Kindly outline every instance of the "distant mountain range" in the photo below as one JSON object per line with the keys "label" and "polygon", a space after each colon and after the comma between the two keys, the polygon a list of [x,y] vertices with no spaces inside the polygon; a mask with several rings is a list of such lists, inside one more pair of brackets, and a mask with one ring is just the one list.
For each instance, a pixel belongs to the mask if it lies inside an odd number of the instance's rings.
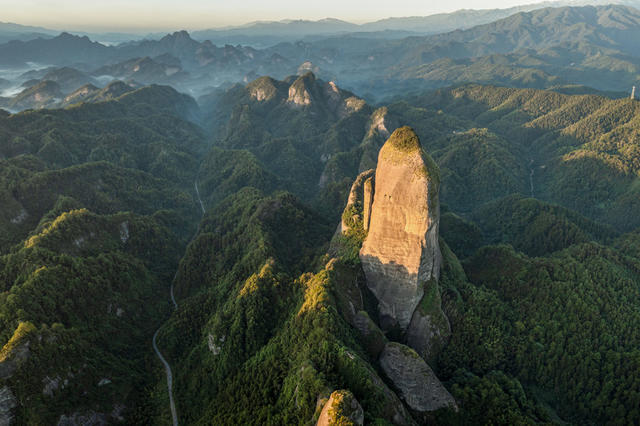
{"label": "distant mountain range", "polygon": [[[242,25],[193,31],[192,36],[195,40],[202,41],[208,40],[215,44],[240,44],[263,48],[282,42],[316,38],[349,33],[358,33],[372,38],[395,39],[413,35],[422,35],[443,33],[459,29],[465,29],[499,20],[520,12],[526,12],[549,7],[580,6],[588,5],[601,6],[612,4],[640,7],[640,0],[561,0],[559,1],[546,1],[501,9],[464,9],[448,13],[440,13],[426,16],[392,17],[362,24],[357,24],[334,18],[327,18],[315,21],[307,20],[256,21]],[[16,40],[28,41],[38,38],[50,38],[58,35],[61,31],[40,27],[0,22],[0,43]],[[70,34],[88,37],[93,40],[109,45],[144,39],[161,39],[165,33],[146,34],[131,32],[92,32],[68,30]]]}
{"label": "distant mountain range", "polygon": [[455,12],[413,17],[394,17],[363,24],[356,24],[337,19],[328,18],[316,21],[302,20],[287,20],[272,22],[254,22],[242,26],[219,29],[210,29],[192,32],[193,37],[198,40],[210,40],[214,42],[251,44],[264,47],[288,40],[295,39],[315,38],[319,36],[336,35],[348,33],[358,33],[371,37],[374,32],[381,38],[400,38],[411,35],[440,33],[487,23],[509,16],[522,11],[528,11],[541,8],[552,3],[545,2],[536,4],[520,6],[504,9],[460,10]]}
{"label": "distant mountain range", "polygon": [[[134,40],[114,46],[106,46],[87,37],[63,33],[54,37],[0,44],[0,68],[43,69],[67,69],[50,78],[41,73],[35,76],[19,73],[12,78],[3,74],[2,90],[6,97],[46,80],[57,82],[65,96],[86,84],[101,86],[114,79],[141,84],[169,84],[179,90],[199,96],[214,87],[252,80],[265,74],[280,79],[311,70],[325,81],[335,81],[344,87],[374,101],[407,93],[469,82],[540,88],[582,85],[605,91],[626,91],[633,85],[640,85],[640,48],[636,42],[640,37],[640,10],[622,5],[597,6],[548,8],[516,13],[489,23],[442,33],[400,37],[400,31],[391,29],[385,37],[375,25],[396,25],[403,20],[411,29],[431,18],[435,29],[439,17],[407,18],[357,26],[334,19],[253,24],[242,29],[228,29],[231,33],[262,34],[271,31],[272,37],[289,39],[268,48],[257,48],[246,45],[216,44],[210,40],[200,41],[185,31],[178,31],[153,40]],[[460,11],[449,15],[453,26],[493,17],[489,11]],[[298,40],[295,35],[305,28],[326,34]],[[369,28],[371,32],[329,32],[355,28]],[[499,13],[508,14],[519,8],[512,8]]]}
{"label": "distant mountain range", "polygon": [[519,13],[491,23],[446,33],[395,40],[385,40],[362,37],[352,34],[326,38],[313,42],[284,43],[270,49],[295,62],[309,61],[332,75],[320,75],[324,78],[336,78],[343,86],[360,94],[374,93],[378,96],[405,91],[412,91],[472,81],[479,81],[526,87],[549,87],[564,82],[587,84],[606,90],[625,90],[638,82],[640,75],[640,50],[634,41],[640,39],[640,11],[625,5],[548,8]]}
{"label": "distant mountain range", "polygon": [[442,13],[425,16],[401,17],[392,17],[362,24],[356,24],[333,18],[328,18],[316,21],[302,20],[260,21],[233,27],[195,31],[191,34],[195,40],[209,40],[215,43],[247,44],[256,47],[264,47],[292,39],[313,39],[323,36],[350,33],[358,33],[363,36],[387,39],[403,38],[409,35],[422,35],[444,33],[458,29],[464,29],[493,22],[521,12],[527,12],[549,7],[620,4],[640,8],[640,0],[609,0],[581,1],[547,1],[501,9],[464,9],[449,13]]}

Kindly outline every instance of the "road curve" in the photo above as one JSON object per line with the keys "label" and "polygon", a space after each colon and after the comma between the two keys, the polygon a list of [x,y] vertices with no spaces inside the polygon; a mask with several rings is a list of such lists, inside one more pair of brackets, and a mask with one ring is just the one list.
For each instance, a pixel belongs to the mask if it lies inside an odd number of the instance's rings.
{"label": "road curve", "polygon": [[[167,383],[173,426],[178,426],[178,418],[172,391],[173,377],[171,368],[169,364],[161,353],[157,346],[157,336],[162,326],[162,324],[156,331],[152,340],[152,344],[154,351],[164,366],[167,378]],[[206,210],[200,196],[197,179],[195,179],[194,185],[198,202],[202,211],[202,218],[204,215]],[[173,282],[177,275],[177,270],[170,287],[170,298],[175,310],[179,309],[174,294]],[[192,240],[195,238],[199,230],[199,225],[195,233],[191,239]]]}
{"label": "road curve", "polygon": [[178,420],[177,413],[173,397],[172,388],[172,371],[170,366],[161,353],[158,348],[156,342],[157,336],[161,328],[158,328],[154,334],[152,342],[153,348],[157,356],[164,365],[167,377],[167,383],[170,403],[170,407],[172,416],[173,425],[178,426]]}

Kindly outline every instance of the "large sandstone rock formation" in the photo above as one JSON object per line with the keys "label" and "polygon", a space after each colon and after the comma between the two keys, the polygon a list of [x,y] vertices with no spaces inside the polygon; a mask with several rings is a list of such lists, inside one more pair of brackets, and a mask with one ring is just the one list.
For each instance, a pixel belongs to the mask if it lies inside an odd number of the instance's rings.
{"label": "large sandstone rock formation", "polygon": [[399,343],[391,342],[386,345],[380,356],[380,365],[386,375],[397,389],[400,396],[412,410],[418,413],[425,413],[437,410],[441,408],[450,408],[457,411],[458,407],[454,399],[438,379],[432,370],[418,354],[410,348]]}
{"label": "large sandstone rock formation", "polygon": [[379,302],[380,324],[383,330],[398,329],[402,332],[406,331],[425,292],[425,287],[437,285],[441,262],[441,256],[438,240],[439,214],[439,172],[434,162],[422,149],[417,135],[408,126],[395,130],[380,151],[373,186],[373,200],[370,213],[363,215],[369,220],[364,226],[368,233],[360,252],[360,257],[367,281],[367,285]]}

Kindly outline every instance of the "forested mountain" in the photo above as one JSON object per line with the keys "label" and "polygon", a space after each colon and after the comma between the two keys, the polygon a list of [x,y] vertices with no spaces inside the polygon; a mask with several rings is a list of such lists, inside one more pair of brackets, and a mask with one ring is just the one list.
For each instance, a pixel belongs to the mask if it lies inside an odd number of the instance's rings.
{"label": "forested mountain", "polygon": [[3,422],[14,416],[20,424],[50,424],[63,421],[98,423],[136,417],[137,401],[144,401],[146,387],[153,385],[153,371],[149,369],[148,341],[167,309],[168,286],[178,260],[193,228],[197,216],[192,191],[198,160],[206,146],[200,129],[180,117],[197,105],[171,88],[147,87],[100,104],[86,104],[66,110],[49,110],[0,117],[1,162],[0,197],[2,232],[0,242],[0,325],[2,345],[0,376],[3,384]]}
{"label": "forested mountain", "polygon": [[255,22],[232,28],[202,30],[193,32],[193,37],[198,40],[210,40],[215,43],[224,44],[246,44],[260,48],[266,48],[282,42],[305,39],[311,40],[329,36],[348,34],[356,34],[364,36],[385,39],[403,38],[412,35],[443,33],[463,28],[468,28],[501,19],[519,12],[537,9],[552,5],[552,3],[537,3],[529,5],[520,6],[504,9],[484,9],[478,10],[466,9],[448,13],[435,14],[426,16],[400,17],[382,19],[358,25],[338,19],[327,18],[316,21],[302,20],[288,20],[272,22]]}
{"label": "forested mountain", "polygon": [[631,7],[609,5],[601,6],[550,8],[518,13],[492,23],[436,35],[406,38],[399,40],[383,40],[354,35],[339,36],[311,42],[278,45],[272,49],[288,58],[297,58],[298,62],[308,60],[331,73],[329,78],[338,78],[341,83],[360,92],[374,94],[412,90],[418,87],[441,87],[451,84],[472,81],[506,84],[522,87],[547,87],[570,83],[591,84],[600,89],[613,90],[629,89],[638,79],[638,49],[630,40],[635,40],[640,30],[640,11]]}
{"label": "forested mountain", "polygon": [[[409,97],[377,109],[335,84],[308,74],[279,81],[266,77],[201,98],[202,113],[193,100],[163,86],[131,88],[65,109],[35,111],[3,116],[3,257],[3,391],[16,401],[5,411],[21,422],[48,422],[63,418],[164,422],[168,415],[160,366],[151,362],[150,337],[167,313],[168,284],[198,220],[192,190],[197,176],[206,213],[173,281],[178,308],[159,332],[158,344],[173,367],[175,396],[181,421],[302,423],[319,416],[332,391],[342,389],[358,401],[366,421],[455,423],[494,419],[497,423],[569,421],[578,423],[637,418],[633,393],[610,394],[609,389],[636,389],[633,380],[636,317],[628,301],[638,300],[638,241],[633,214],[637,174],[634,152],[637,101],[543,91],[469,85]],[[416,338],[380,331],[374,296],[367,287],[358,251],[365,235],[361,200],[341,213],[352,181],[361,172],[376,167],[379,149],[394,131],[405,124],[413,127],[438,167],[442,264],[437,291],[421,309],[441,309],[450,326],[438,351],[409,367],[403,355]],[[405,395],[393,364],[433,372],[459,408],[429,412]],[[206,148],[203,131],[183,119],[199,120],[213,138],[213,147]],[[335,224],[340,220],[352,230],[333,237]],[[595,320],[595,307],[615,322]],[[600,354],[600,365],[583,369]],[[570,309],[558,317],[558,303]],[[68,340],[65,351],[50,352]],[[34,402],[18,402],[36,393]],[[95,362],[73,362],[78,356]]]}
{"label": "forested mountain", "polygon": [[[373,111],[362,101],[359,109],[339,118],[333,115],[322,88],[333,87],[309,75],[282,81],[263,78],[208,99],[207,116],[220,137],[200,168],[201,182],[209,212],[182,262],[175,282],[180,308],[160,337],[160,342],[179,363],[175,370],[179,409],[188,423],[208,418],[214,423],[259,421],[297,423],[320,414],[315,395],[329,396],[331,389],[348,388],[363,407],[366,420],[385,419],[395,422],[407,414],[392,395],[394,387],[375,374],[379,351],[386,341],[372,324],[365,335],[348,325],[355,321],[344,307],[355,303],[354,294],[363,293],[363,309],[377,323],[357,255],[359,233],[353,234],[344,247],[323,258],[337,213],[328,200],[346,198],[339,183],[329,192],[330,182],[351,181],[359,172],[376,165],[377,152],[387,135],[402,124],[412,124],[440,168],[441,226],[443,265],[440,287],[442,308],[451,323],[451,340],[430,364],[461,407],[459,413],[436,412],[437,422],[475,422],[492,417],[501,423],[569,421],[579,423],[636,418],[632,394],[611,395],[607,389],[633,389],[636,385],[625,372],[634,370],[633,333],[622,332],[638,322],[631,310],[608,311],[638,297],[636,222],[623,201],[634,197],[610,198],[634,190],[633,178],[625,178],[615,164],[631,161],[633,141],[621,130],[633,126],[637,102],[484,86],[462,86],[404,100]],[[280,160],[292,165],[312,155],[331,157],[339,165],[312,172],[311,166],[283,171]],[[296,138],[306,127],[337,123],[305,152]],[[592,169],[596,177],[610,166],[608,187],[621,188],[606,194],[583,182]],[[583,321],[600,298],[612,301],[601,308],[618,322]],[[598,155],[598,145],[615,139],[624,147],[616,161]],[[585,358],[598,357],[607,347],[611,353],[596,372],[582,370]],[[277,190],[287,188],[313,204],[320,216]],[[589,165],[571,165],[578,150],[593,152]],[[336,151],[336,133],[356,142]],[[557,337],[574,329],[571,345],[558,343]],[[569,303],[570,312],[559,317],[554,306]],[[338,106],[353,96],[339,89]],[[611,336],[610,340],[591,340],[593,334]],[[347,122],[354,122],[353,133],[344,133]],[[581,196],[570,196],[571,187],[579,187]],[[363,129],[373,134],[373,140],[361,137]],[[380,392],[382,405],[369,399]],[[508,242],[521,253],[508,246],[484,246]],[[597,126],[597,116],[610,118]],[[349,287],[357,276],[358,288]],[[337,259],[321,267],[332,256]]]}
{"label": "forested mountain", "polygon": [[[601,222],[611,224],[622,231],[631,230],[639,226],[633,212],[637,210],[639,197],[637,182],[640,164],[636,147],[640,106],[639,102],[629,99],[611,100],[594,95],[572,96],[545,91],[509,89],[490,86],[470,85],[415,97],[408,101],[419,107],[436,107],[458,117],[473,120],[474,126],[488,128],[484,132],[494,132],[500,138],[509,141],[508,148],[528,170],[531,186],[529,195],[566,206]],[[521,170],[520,181],[525,177]]]}

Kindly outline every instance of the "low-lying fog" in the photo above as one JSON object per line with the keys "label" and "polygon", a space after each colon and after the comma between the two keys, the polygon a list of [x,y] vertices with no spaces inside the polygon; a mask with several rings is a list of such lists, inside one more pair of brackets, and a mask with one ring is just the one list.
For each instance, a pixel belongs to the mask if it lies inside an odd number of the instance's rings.
{"label": "low-lying fog", "polygon": [[[0,68],[0,97],[12,97],[24,90],[22,84],[28,80],[27,78],[23,76],[26,72],[41,70],[50,67],[50,65],[43,64],[32,62],[28,62],[26,67],[8,68]],[[5,84],[2,84],[2,80],[6,80]]]}

